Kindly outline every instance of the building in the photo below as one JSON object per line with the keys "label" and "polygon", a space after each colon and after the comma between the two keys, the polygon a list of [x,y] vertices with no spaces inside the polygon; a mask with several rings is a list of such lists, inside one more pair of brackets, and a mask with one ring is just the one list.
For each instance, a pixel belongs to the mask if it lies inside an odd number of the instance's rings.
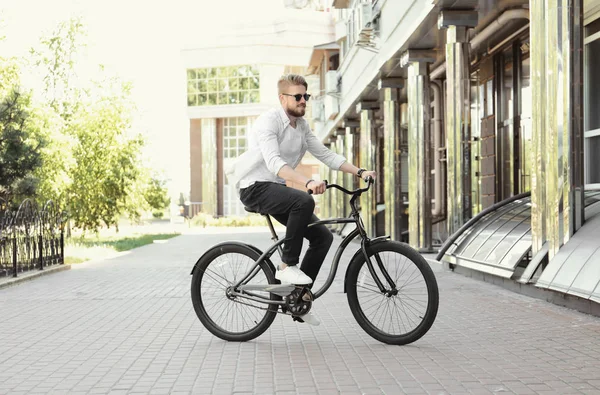
{"label": "building", "polygon": [[[187,101],[190,124],[190,190],[191,216],[200,211],[216,216],[246,215],[234,187],[229,184],[223,173],[228,161],[234,159],[246,150],[246,134],[258,116],[270,108],[278,105],[277,82],[281,75],[288,73],[306,74],[307,68],[306,63],[316,43],[333,41],[333,27],[330,13],[322,7],[304,9],[284,8],[282,3],[261,19],[254,19],[246,24],[238,26],[228,34],[217,38],[212,43],[189,47],[181,52],[187,75]],[[307,156],[299,166],[298,170],[312,177],[317,170],[317,160]],[[309,90],[318,82],[317,78],[308,78]],[[311,119],[310,114],[312,107],[307,106],[307,119]]]}
{"label": "building", "polygon": [[[424,252],[439,252],[438,258],[454,269],[470,270],[508,281],[575,296],[585,303],[600,302],[600,239],[594,234],[600,223],[598,199],[600,187],[600,89],[600,0],[557,2],[546,0],[406,0],[333,0],[335,39],[315,45],[309,64],[310,71],[319,77],[322,93],[313,112],[317,133],[324,143],[363,167],[377,169],[380,175],[374,194],[361,198],[362,217],[371,236],[388,234]],[[334,195],[322,204],[327,217],[347,215],[342,195]],[[358,180],[325,170],[321,176],[354,187]]]}

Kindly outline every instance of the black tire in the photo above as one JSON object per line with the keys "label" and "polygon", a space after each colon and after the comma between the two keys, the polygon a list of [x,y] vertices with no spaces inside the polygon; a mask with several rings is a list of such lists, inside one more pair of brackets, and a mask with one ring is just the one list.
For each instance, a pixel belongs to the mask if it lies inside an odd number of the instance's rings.
{"label": "black tire", "polygon": [[[439,295],[437,283],[435,276],[425,259],[416,251],[408,245],[393,241],[383,241],[375,244],[367,248],[367,252],[379,278],[385,287],[389,289],[389,285],[381,273],[374,255],[378,254],[392,279],[395,283],[399,294],[392,296],[388,296],[380,292],[373,279],[362,253],[357,254],[349,266],[346,288],[349,306],[358,324],[371,336],[377,340],[387,344],[402,345],[411,343],[421,338],[432,326],[436,318],[439,301]],[[370,303],[377,309],[376,314],[383,306],[382,313],[387,320],[388,315],[392,317],[391,310],[399,310],[406,312],[415,317],[414,327],[407,328],[404,321],[400,320],[397,324],[399,331],[395,331],[394,322],[385,330],[385,321],[382,326],[379,320],[368,318],[364,310]],[[417,311],[416,307],[406,308],[405,301],[416,301],[409,294],[420,289],[427,295],[427,303],[417,304],[421,311]],[[401,257],[404,263],[398,276],[398,264],[387,266],[389,259],[383,259],[388,256]],[[421,276],[424,282],[415,289],[412,285],[412,279],[418,279]],[[365,300],[361,305],[362,294],[367,295]],[[410,270],[406,280],[401,277]],[[371,283],[365,283],[367,276],[370,277]],[[407,323],[411,324],[411,320],[408,316]],[[395,333],[389,333],[391,328]],[[378,304],[379,299],[383,301]]]}
{"label": "black tire", "polygon": [[[267,330],[277,315],[277,305],[269,305],[243,298],[229,299],[226,295],[226,284],[231,285],[234,280],[238,280],[246,275],[260,256],[258,252],[247,246],[236,244],[224,244],[209,250],[198,263],[194,271],[191,284],[191,297],[196,314],[204,326],[214,335],[224,340],[241,342],[251,340],[259,336]],[[242,330],[231,330],[222,326],[217,317],[211,316],[211,312],[206,303],[214,297],[218,308],[227,310],[226,322],[231,317],[232,324],[235,319],[239,319],[242,324],[251,324]],[[262,261],[258,274],[250,283],[255,284],[273,284],[277,283],[272,269],[268,263]],[[237,266],[233,278],[224,280],[227,268],[222,267],[226,264],[232,268]],[[211,281],[216,285],[212,295],[203,295],[203,287],[205,292],[210,292],[209,286]],[[233,257],[228,260],[223,257],[227,254],[234,254],[237,265],[232,264]],[[270,300],[281,300],[278,296],[270,293]],[[240,261],[245,262],[245,268],[240,267]],[[218,273],[213,270],[218,269]]]}

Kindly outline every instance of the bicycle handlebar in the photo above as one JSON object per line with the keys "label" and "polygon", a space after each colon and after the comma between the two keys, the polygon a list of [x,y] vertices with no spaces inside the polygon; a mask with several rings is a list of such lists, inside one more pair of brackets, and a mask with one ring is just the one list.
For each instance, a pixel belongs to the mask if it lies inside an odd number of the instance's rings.
{"label": "bicycle handlebar", "polygon": [[[370,176],[369,177],[363,181],[367,182],[367,187],[365,188],[360,188],[353,191],[348,190],[341,186],[336,184],[329,184],[326,179],[324,181],[326,185],[326,189],[334,188],[339,190],[346,194],[351,195],[360,194],[360,193],[368,191],[373,183],[374,183],[374,179]],[[310,189],[307,190],[308,194],[313,194],[313,191]]]}

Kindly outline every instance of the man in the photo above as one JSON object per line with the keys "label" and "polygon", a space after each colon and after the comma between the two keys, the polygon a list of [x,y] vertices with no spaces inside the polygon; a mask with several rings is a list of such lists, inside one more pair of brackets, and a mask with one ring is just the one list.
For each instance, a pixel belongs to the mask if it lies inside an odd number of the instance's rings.
{"label": "man", "polygon": [[[316,138],[303,118],[309,98],[306,80],[301,75],[289,74],[278,80],[278,90],[281,107],[269,111],[258,118],[248,136],[249,150],[259,148],[262,159],[239,180],[240,198],[245,206],[256,211],[269,214],[286,227],[286,233],[282,256],[282,262],[278,267],[275,277],[283,283],[299,285],[308,285],[313,283],[333,241],[333,234],[323,225],[307,228],[308,224],[319,220],[313,213],[315,205],[313,197],[307,193],[296,189],[286,187],[286,181],[300,183],[315,194],[323,194],[327,186],[323,182],[310,179],[295,170],[307,150],[314,156],[330,168],[357,175],[365,179],[369,176],[375,178],[376,172],[358,168],[347,162],[345,158],[329,150]],[[304,238],[308,239],[310,244],[301,265],[301,269],[297,268]],[[320,322],[309,313],[302,317],[303,321],[317,326]]]}

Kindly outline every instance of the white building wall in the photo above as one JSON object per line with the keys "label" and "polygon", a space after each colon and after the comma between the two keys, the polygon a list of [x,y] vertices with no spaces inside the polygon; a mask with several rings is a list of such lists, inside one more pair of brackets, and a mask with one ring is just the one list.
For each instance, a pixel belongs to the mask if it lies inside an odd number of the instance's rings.
{"label": "white building wall", "polygon": [[277,89],[277,81],[284,72],[285,66],[307,66],[314,46],[334,40],[334,30],[332,14],[328,12],[283,9],[275,12],[273,16],[262,21],[255,21],[239,26],[229,34],[220,37],[209,43],[198,46],[191,44],[181,52],[184,69],[232,66],[250,64],[258,66],[260,71],[260,103],[233,105],[188,107],[188,118],[217,118],[239,116],[255,116],[278,104]]}

